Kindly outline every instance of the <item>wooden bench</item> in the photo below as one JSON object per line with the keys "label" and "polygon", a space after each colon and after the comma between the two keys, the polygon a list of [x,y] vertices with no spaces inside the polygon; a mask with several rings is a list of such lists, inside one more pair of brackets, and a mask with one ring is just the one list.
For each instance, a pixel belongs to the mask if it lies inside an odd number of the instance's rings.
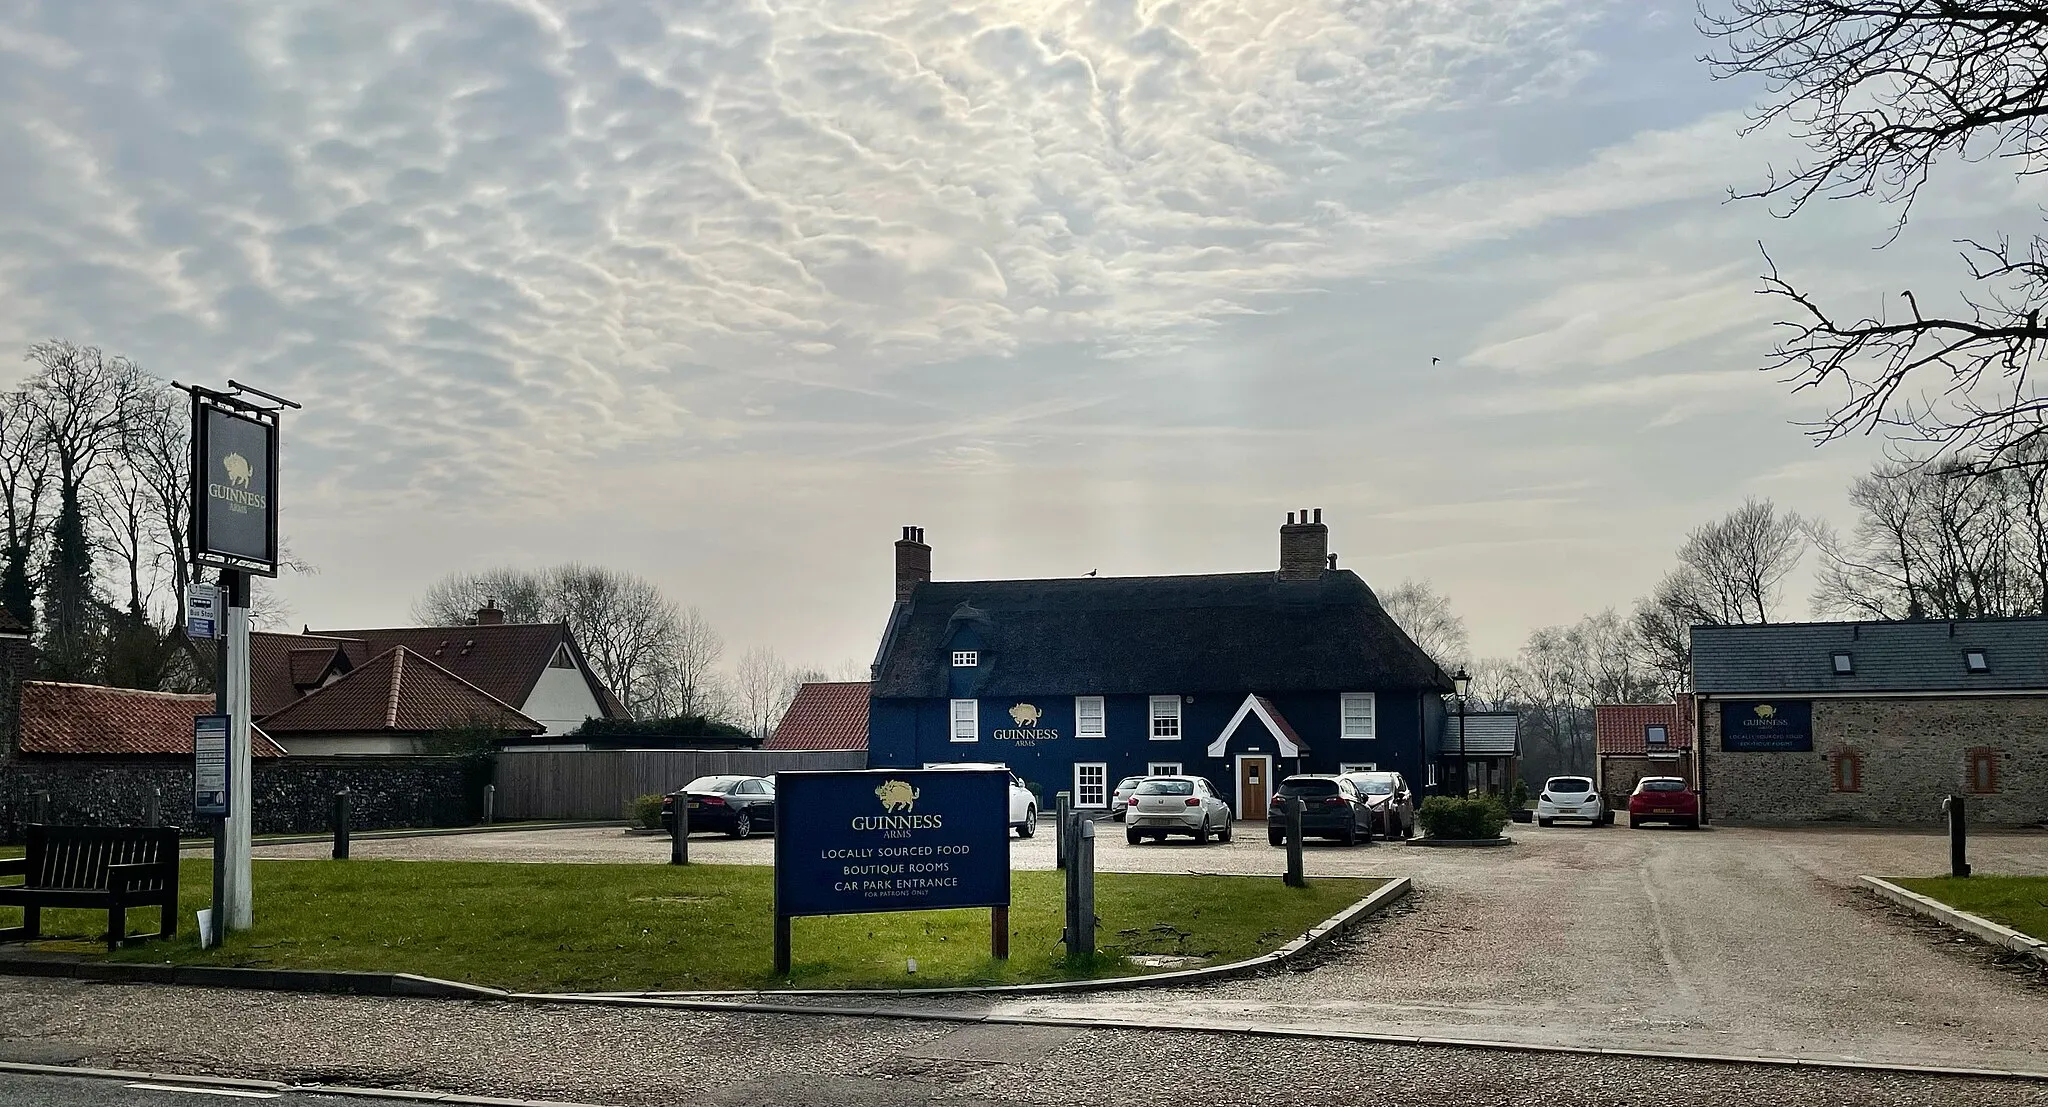
{"label": "wooden bench", "polygon": [[[108,915],[107,944],[111,953],[126,939],[126,912],[129,908],[155,906],[160,909],[159,932],[138,938],[174,936],[176,928],[179,868],[179,829],[174,827],[73,827],[32,825],[28,828],[26,856],[0,862],[0,905],[23,908],[23,926],[0,929],[0,941],[39,938],[41,908],[107,909]],[[10,877],[22,877],[23,884],[4,883]]]}

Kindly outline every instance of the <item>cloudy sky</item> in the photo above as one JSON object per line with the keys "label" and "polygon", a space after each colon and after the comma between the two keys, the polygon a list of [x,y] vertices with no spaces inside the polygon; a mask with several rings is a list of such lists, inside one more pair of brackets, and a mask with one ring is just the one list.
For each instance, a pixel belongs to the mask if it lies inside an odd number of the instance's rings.
{"label": "cloudy sky", "polygon": [[1955,275],[1950,240],[2034,211],[2007,177],[1958,171],[1927,197],[1902,241],[1878,254],[1891,214],[1854,202],[1784,220],[1725,196],[1799,153],[1783,136],[1737,137],[1759,87],[1708,79],[1690,0],[250,0],[9,0],[0,14],[0,349],[55,335],[125,353],[164,377],[218,384],[231,376],[302,401],[285,433],[284,529],[318,573],[282,585],[298,619],[320,625],[398,622],[423,585],[448,570],[583,559],[643,573],[704,610],[737,651],[758,643],[820,666],[870,656],[890,599],[891,543],[903,523],[924,525],[942,578],[1234,571],[1272,566],[1285,511],[1321,506],[1343,563],[1380,585],[1425,576],[1455,597],[1481,654],[1511,653],[1530,629],[1630,601],[1660,576],[1684,530],[1755,495],[1841,519],[1843,486],[1876,455],[1864,441],[1815,450],[1792,423],[1824,410],[1759,372],[1775,313],[1756,295],[1760,239],[1789,272],[1852,307],[1874,306],[1913,272]]}

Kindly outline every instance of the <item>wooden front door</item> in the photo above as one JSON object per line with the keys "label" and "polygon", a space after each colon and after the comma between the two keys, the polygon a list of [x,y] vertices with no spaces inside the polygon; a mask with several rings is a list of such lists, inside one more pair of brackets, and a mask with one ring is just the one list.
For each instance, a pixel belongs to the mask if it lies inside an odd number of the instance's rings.
{"label": "wooden front door", "polygon": [[1237,806],[1237,818],[1261,821],[1266,819],[1268,814],[1268,798],[1274,786],[1270,758],[1262,755],[1246,755],[1238,757]]}

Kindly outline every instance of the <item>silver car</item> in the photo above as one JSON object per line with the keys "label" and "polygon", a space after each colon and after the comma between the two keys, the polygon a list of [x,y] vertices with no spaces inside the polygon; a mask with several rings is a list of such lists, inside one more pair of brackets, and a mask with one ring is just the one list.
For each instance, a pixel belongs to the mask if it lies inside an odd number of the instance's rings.
{"label": "silver car", "polygon": [[1147,778],[1133,774],[1120,780],[1113,791],[1111,802],[1111,818],[1116,821],[1125,821],[1126,811],[1139,783]]}
{"label": "silver car", "polygon": [[1163,840],[1170,834],[1188,834],[1199,843],[1208,843],[1213,832],[1224,843],[1232,839],[1232,815],[1229,806],[1216,794],[1208,779],[1188,776],[1145,777],[1136,787],[1132,802],[1127,808],[1127,841],[1135,846],[1148,836]]}

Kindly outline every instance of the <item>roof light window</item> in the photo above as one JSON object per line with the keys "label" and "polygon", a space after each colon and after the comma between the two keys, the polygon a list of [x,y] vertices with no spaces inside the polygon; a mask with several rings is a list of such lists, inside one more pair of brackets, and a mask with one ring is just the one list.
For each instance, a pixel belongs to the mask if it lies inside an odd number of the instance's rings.
{"label": "roof light window", "polygon": [[1982,650],[1967,650],[1964,654],[1967,672],[1975,674],[1988,673],[1988,658],[1986,652]]}
{"label": "roof light window", "polygon": [[1854,673],[1853,659],[1851,653],[1838,651],[1832,654],[1833,672],[1837,675],[1850,675]]}

